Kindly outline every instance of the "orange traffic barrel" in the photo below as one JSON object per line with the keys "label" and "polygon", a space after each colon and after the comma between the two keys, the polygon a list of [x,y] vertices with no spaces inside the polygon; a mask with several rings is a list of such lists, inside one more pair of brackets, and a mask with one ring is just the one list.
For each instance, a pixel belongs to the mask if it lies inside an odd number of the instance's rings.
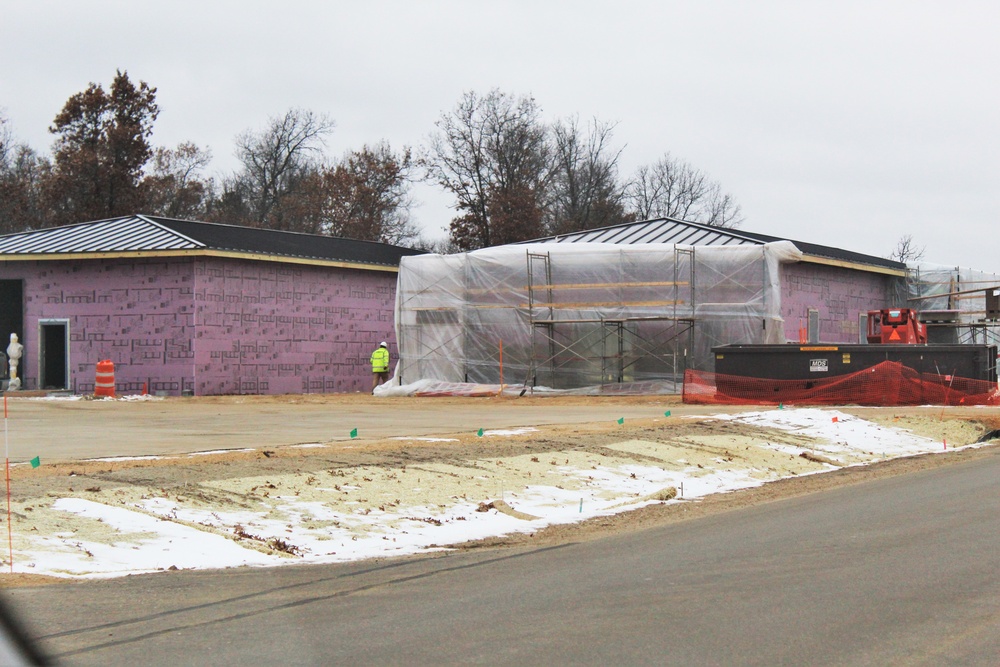
{"label": "orange traffic barrel", "polygon": [[108,360],[102,360],[97,363],[96,370],[96,377],[94,395],[97,397],[104,397],[115,398],[115,388],[114,365],[112,361]]}

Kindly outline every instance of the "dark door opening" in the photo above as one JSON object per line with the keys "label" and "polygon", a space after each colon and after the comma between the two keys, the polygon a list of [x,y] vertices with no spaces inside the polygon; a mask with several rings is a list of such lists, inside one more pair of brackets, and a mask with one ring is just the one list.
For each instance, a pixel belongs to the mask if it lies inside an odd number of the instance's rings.
{"label": "dark door opening", "polygon": [[40,322],[40,342],[39,389],[68,389],[68,322],[61,321],[57,322]]}
{"label": "dark door opening", "polygon": [[23,280],[0,280],[0,340],[0,348],[5,350],[11,333],[16,333],[23,344],[25,338],[23,328]]}
{"label": "dark door opening", "polygon": [[[0,280],[0,377],[7,378],[9,371],[5,352],[10,338],[10,334],[16,333],[21,343],[24,344],[23,319],[23,280]],[[23,365],[19,370],[19,377],[24,377]]]}

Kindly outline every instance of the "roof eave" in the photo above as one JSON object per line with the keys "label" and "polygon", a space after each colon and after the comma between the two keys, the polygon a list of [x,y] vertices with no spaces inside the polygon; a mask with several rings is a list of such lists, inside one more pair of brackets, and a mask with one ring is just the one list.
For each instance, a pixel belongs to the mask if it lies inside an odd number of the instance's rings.
{"label": "roof eave", "polygon": [[165,258],[192,257],[214,257],[331,267],[368,270],[398,273],[398,266],[342,260],[289,256],[202,248],[197,249],[163,250],[139,250],[71,253],[0,253],[0,261],[106,260],[111,259]]}
{"label": "roof eave", "polygon": [[801,262],[846,268],[861,271],[899,277],[905,277],[906,273],[905,269],[900,269],[835,259],[803,253]]}

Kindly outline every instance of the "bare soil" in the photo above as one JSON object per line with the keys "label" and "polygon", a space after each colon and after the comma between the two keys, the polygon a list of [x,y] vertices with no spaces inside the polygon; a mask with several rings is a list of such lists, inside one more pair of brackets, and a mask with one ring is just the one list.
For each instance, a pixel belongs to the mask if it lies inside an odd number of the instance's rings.
{"label": "bare soil", "polygon": [[[190,416],[193,410],[219,414],[224,425],[251,413],[307,405],[328,413],[374,406],[378,412],[416,410],[432,422],[439,411],[440,430],[432,440],[425,429],[420,436],[324,439],[307,445],[294,431],[276,439],[273,433],[260,433],[263,445],[206,453],[123,460],[61,459],[35,469],[21,464],[10,471],[15,530],[57,531],[68,529],[45,511],[55,498],[76,496],[113,504],[156,495],[175,497],[198,507],[246,508],[278,487],[304,497],[340,477],[366,489],[364,500],[373,507],[399,501],[401,474],[422,475],[428,504],[460,494],[486,502],[499,499],[490,477],[500,470],[512,486],[571,459],[580,466],[597,457],[645,463],[663,456],[645,445],[669,442],[693,462],[727,460],[769,471],[775,481],[751,489],[709,496],[694,503],[653,504],[638,510],[542,530],[454,545],[464,550],[529,544],[546,545],[585,540],[696,518],[838,487],[998,455],[993,446],[954,450],[947,453],[871,462],[817,475],[791,476],[823,469],[823,463],[803,457],[764,458],[752,446],[753,441],[787,441],[808,451],[809,440],[733,422],[696,418],[724,411],[718,408],[683,406],[675,398],[657,397],[616,398],[572,397],[533,399],[521,402],[521,408],[541,407],[535,431],[499,437],[481,437],[472,431],[456,431],[452,415],[484,410],[495,415],[511,409],[507,422],[524,427],[524,412],[514,410],[509,399],[399,399],[380,403],[368,397],[327,395],[275,397],[220,397],[162,402],[150,408],[160,417],[147,427],[163,440],[163,425]],[[973,443],[1000,425],[1000,417],[989,409],[886,408],[853,410],[860,417],[945,442],[953,448]],[[87,410],[56,404],[30,407],[43,413],[46,432],[74,433],[73,423]],[[27,574],[0,574],[0,587],[63,583],[67,579]],[[657,416],[631,419],[620,425],[606,415],[640,407]],[[561,423],[552,417],[564,410],[593,414],[596,420]],[[216,439],[185,439],[187,452],[212,450]],[[145,437],[141,415],[125,435],[140,443]]]}

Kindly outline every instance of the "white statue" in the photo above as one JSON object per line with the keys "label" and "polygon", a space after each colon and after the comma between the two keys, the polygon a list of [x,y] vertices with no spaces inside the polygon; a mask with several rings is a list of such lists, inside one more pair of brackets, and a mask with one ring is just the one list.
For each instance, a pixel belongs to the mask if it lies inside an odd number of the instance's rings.
{"label": "white statue", "polygon": [[17,368],[21,357],[23,353],[23,345],[18,342],[18,337],[16,333],[10,334],[10,343],[7,348],[7,353],[9,362],[10,378],[8,385],[8,390],[15,390],[19,389],[21,385],[21,381],[17,376]]}

